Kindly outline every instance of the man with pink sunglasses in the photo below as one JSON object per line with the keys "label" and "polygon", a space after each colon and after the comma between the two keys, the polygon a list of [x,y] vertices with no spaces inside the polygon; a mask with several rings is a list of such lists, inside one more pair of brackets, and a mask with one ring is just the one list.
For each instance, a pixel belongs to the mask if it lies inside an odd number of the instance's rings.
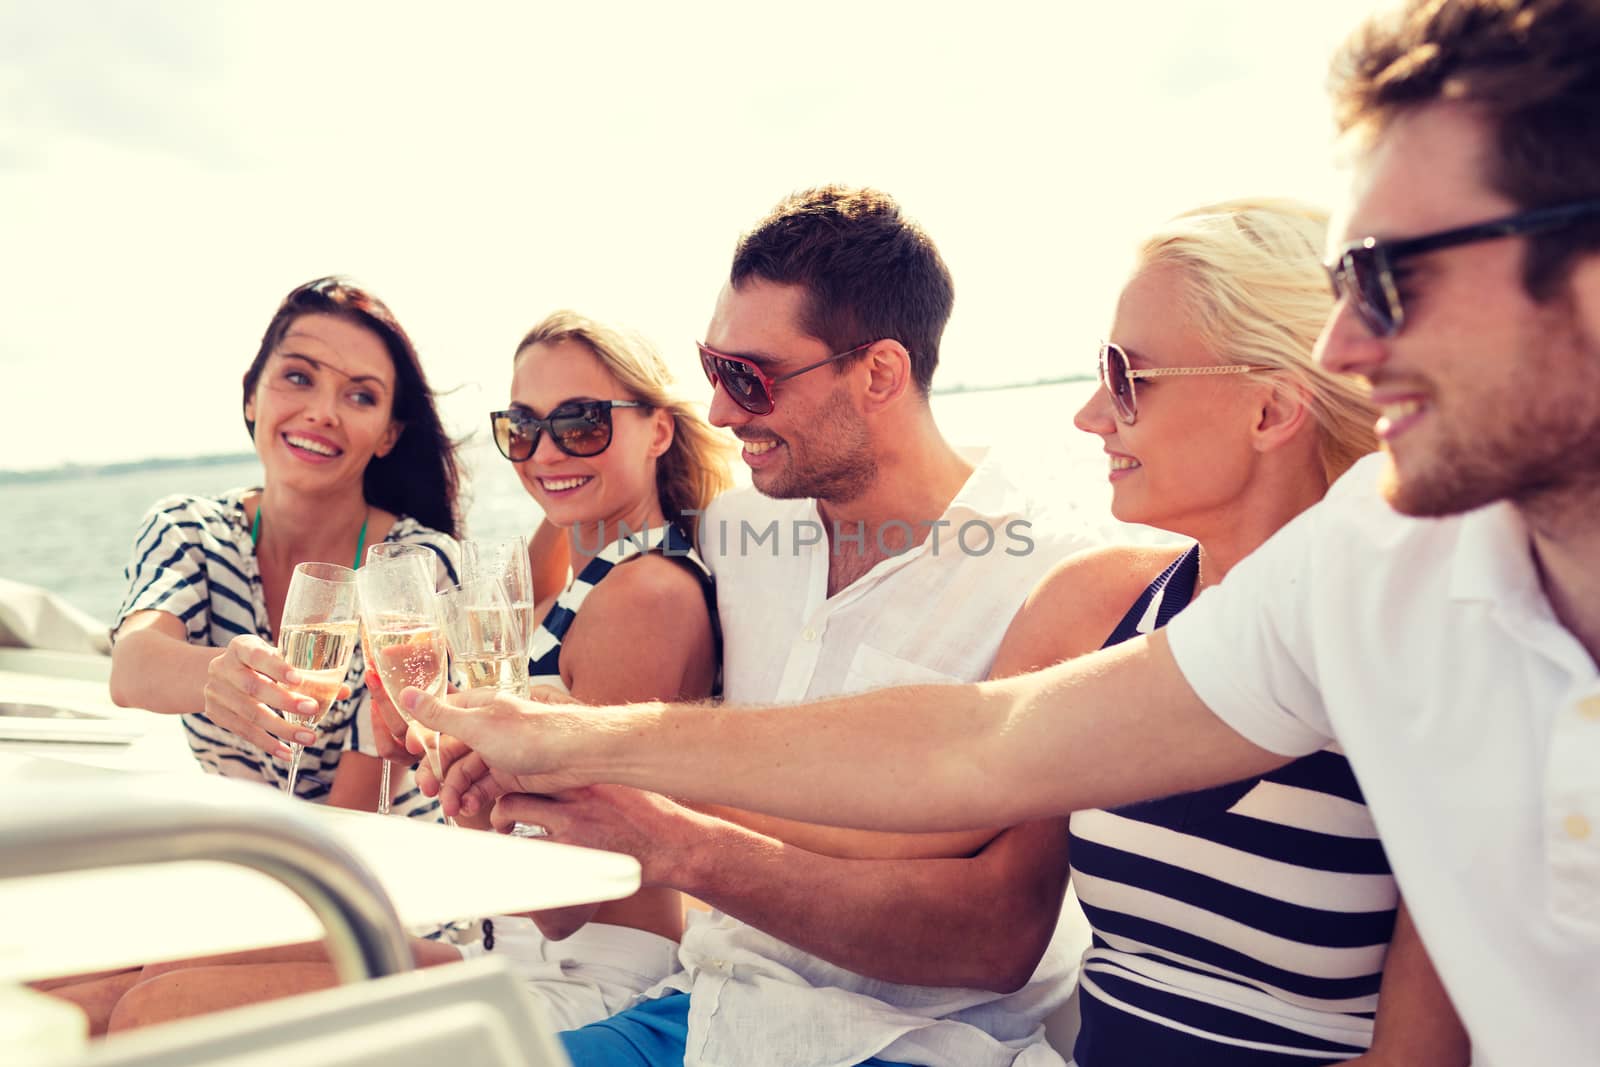
{"label": "man with pink sunglasses", "polygon": [[[963,456],[943,439],[929,407],[928,393],[953,295],[952,281],[933,243],[886,194],[829,186],[794,195],[742,239],[700,352],[713,392],[710,418],[739,437],[755,488],[719,498],[698,524],[701,550],[715,572],[725,644],[724,693],[738,702],[790,702],[908,682],[971,681],[985,677],[1011,618],[1048,566],[1090,541],[1033,526],[1036,505],[987,458]],[[1061,1064],[1042,1037],[1041,1020],[1069,994],[1081,943],[1046,952],[1056,928],[1066,837],[1059,823],[941,835],[869,834],[715,809],[692,809],[627,791],[595,789],[551,799],[508,796],[496,810],[496,821],[539,824],[557,841],[631,852],[642,862],[645,883],[673,886],[717,909],[692,916],[679,951],[684,968],[630,1012],[563,1036],[574,1064],[929,1064],[953,1067]]]}

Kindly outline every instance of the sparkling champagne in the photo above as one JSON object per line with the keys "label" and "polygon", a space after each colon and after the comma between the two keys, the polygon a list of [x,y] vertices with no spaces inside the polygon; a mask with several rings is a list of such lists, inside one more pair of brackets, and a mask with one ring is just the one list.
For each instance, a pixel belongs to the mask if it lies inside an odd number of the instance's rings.
{"label": "sparkling champagne", "polygon": [[522,640],[525,647],[531,648],[533,635],[537,627],[537,620],[534,613],[536,605],[530,600],[520,600],[511,604],[512,614],[519,628]]}
{"label": "sparkling champagne", "polygon": [[446,643],[440,624],[430,617],[387,614],[369,621],[367,635],[369,648],[374,658],[374,664],[386,691],[404,718],[410,723],[411,718],[398,704],[400,693],[409,685],[435,696],[443,695],[446,681]]}
{"label": "sparkling champagne", "polygon": [[279,638],[279,651],[288,664],[302,675],[302,680],[293,690],[318,703],[318,709],[313,715],[302,715],[292,712],[285,712],[285,718],[302,725],[315,726],[325,717],[338,694],[348,671],[350,660],[357,638],[357,625],[353,622],[339,623],[321,623],[283,626]]}
{"label": "sparkling champagne", "polygon": [[458,657],[457,666],[462,674],[465,687],[471,689],[492,688],[518,695],[524,695],[527,691],[529,680],[527,660],[521,650],[503,654],[487,653]]}

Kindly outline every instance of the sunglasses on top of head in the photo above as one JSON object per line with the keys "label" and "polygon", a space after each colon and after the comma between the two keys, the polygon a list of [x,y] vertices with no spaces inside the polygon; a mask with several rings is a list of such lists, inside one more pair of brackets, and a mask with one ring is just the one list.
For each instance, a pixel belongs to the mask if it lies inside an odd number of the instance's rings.
{"label": "sunglasses on top of head", "polygon": [[1127,425],[1134,425],[1137,415],[1136,380],[1167,377],[1248,373],[1268,369],[1263,367],[1241,364],[1224,364],[1195,367],[1167,367],[1144,369],[1132,369],[1126,352],[1119,344],[1102,341],[1099,352],[1099,381],[1111,398],[1119,418]]}
{"label": "sunglasses on top of head", "polygon": [[1349,298],[1362,322],[1376,337],[1393,337],[1404,327],[1405,314],[1394,272],[1405,259],[1455,246],[1516,236],[1525,236],[1563,228],[1589,216],[1600,216],[1600,200],[1588,200],[1521,212],[1493,220],[1405,239],[1389,240],[1368,237],[1345,246],[1332,263],[1325,265],[1336,301]]}
{"label": "sunglasses on top of head", "polygon": [[747,358],[720,353],[697,341],[703,371],[714,388],[719,382],[730,397],[742,410],[755,415],[769,415],[775,407],[773,388],[776,384],[862,352],[878,342],[872,341],[776,377],[770,377],[755,363]]}
{"label": "sunglasses on top of head", "polygon": [[649,404],[638,401],[616,400],[569,400],[560,404],[546,417],[540,419],[525,409],[515,408],[490,413],[491,425],[497,447],[508,460],[520,463],[530,458],[537,448],[541,434],[548,432],[557,449],[569,456],[584,458],[599,455],[610,446],[613,435],[612,408],[650,408]]}

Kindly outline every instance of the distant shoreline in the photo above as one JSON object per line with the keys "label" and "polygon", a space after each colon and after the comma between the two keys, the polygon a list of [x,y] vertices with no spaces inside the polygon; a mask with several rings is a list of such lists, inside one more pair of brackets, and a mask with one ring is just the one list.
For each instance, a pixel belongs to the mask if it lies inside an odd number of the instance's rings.
{"label": "distant shoreline", "polygon": [[[0,470],[0,485],[70,480],[123,474],[137,471],[194,469],[249,461],[258,458],[253,450],[229,453],[184,457],[155,457],[106,465],[64,464],[55,467],[30,470]],[[1078,374],[1035,379],[1024,382],[973,385],[957,384],[931,390],[932,396],[949,396],[1039,387],[1088,381],[1094,376]]]}
{"label": "distant shoreline", "polygon": [[967,385],[959,384],[946,387],[936,387],[930,391],[932,396],[956,395],[1030,388],[1093,381],[1096,376],[1091,374],[1072,374],[1070,375],[1046,377],[1020,382],[997,384]]}
{"label": "distant shoreline", "polygon": [[257,459],[256,453],[252,451],[187,457],[150,458],[105,465],[66,464],[51,468],[18,471],[0,470],[0,485],[78,479],[123,474],[137,471],[200,468],[244,462]]}

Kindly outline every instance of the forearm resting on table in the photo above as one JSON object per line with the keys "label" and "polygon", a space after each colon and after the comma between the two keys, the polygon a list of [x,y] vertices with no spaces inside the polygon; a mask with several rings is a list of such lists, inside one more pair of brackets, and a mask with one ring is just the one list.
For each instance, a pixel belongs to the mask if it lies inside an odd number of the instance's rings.
{"label": "forearm resting on table", "polygon": [[152,612],[153,619],[130,618],[117,635],[112,651],[109,694],[113,702],[123,707],[137,707],[165,714],[193,713],[203,710],[207,673],[211,662],[223,651],[216,648],[189,644],[185,638],[182,623],[172,616]]}

